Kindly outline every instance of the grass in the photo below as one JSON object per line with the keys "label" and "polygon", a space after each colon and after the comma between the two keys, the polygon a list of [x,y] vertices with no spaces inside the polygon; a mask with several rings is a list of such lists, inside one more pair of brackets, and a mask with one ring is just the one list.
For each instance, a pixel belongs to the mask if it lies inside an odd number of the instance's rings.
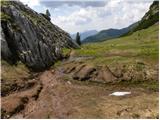
{"label": "grass", "polygon": [[85,62],[87,62],[95,64],[114,64],[118,62],[119,63],[127,63],[125,64],[135,63],[138,59],[138,61],[142,61],[146,63],[155,64],[159,63],[158,62],[158,57],[159,51],[158,44],[158,34],[159,28],[158,30],[158,25],[154,25],[146,29],[144,29],[136,32],[129,36],[119,38],[105,41],[104,42],[96,43],[91,43],[82,45],[82,48],[80,49],[75,50],[75,55],[78,56],[92,56],[96,59],[89,60]]}
{"label": "grass", "polygon": [[63,48],[62,51],[62,52],[64,56],[68,54],[70,51],[71,50],[67,48]]}
{"label": "grass", "polygon": [[53,69],[61,65],[62,62],[60,61],[58,61],[53,65],[50,67]]}
{"label": "grass", "polygon": [[155,80],[151,81],[135,80],[137,81],[122,81],[118,83],[120,84],[117,84],[117,88],[119,85],[119,87],[124,86],[126,86],[126,89],[128,87],[132,87],[136,88],[140,87],[138,88],[143,88],[150,91],[157,91],[158,93],[159,87],[159,82]]}
{"label": "grass", "polygon": [[29,77],[30,73],[29,75],[29,71],[27,67],[22,63],[20,62],[16,64],[18,65],[11,65],[6,62],[7,61],[1,60],[1,76],[3,80],[7,80],[11,81],[12,80],[21,79],[27,77]]}
{"label": "grass", "polygon": [[81,46],[81,49],[78,49],[74,50],[74,56],[72,57],[82,57],[83,59],[83,56],[92,57],[92,59],[88,59],[82,60],[85,64],[91,64],[94,66],[108,66],[112,72],[116,75],[120,73],[123,73],[123,77],[129,81],[131,84],[132,80],[137,82],[139,83],[132,83],[135,84],[139,84],[144,85],[138,81],[150,80],[152,81],[150,82],[154,84],[148,84],[148,81],[144,83],[146,83],[147,84],[143,86],[145,87],[149,86],[149,88],[154,90],[158,88],[158,72],[157,68],[159,61],[159,44],[158,35],[159,29],[157,24],[156,26],[156,24],[148,28],[138,31],[129,36],[121,37],[116,39],[108,40],[107,40],[103,42],[95,43],[91,43],[85,44]]}
{"label": "grass", "polygon": [[8,94],[10,92],[14,91],[17,87],[17,82],[15,81],[19,81],[20,82],[27,78],[28,79],[31,75],[28,69],[23,63],[19,62],[18,61],[17,65],[11,65],[6,62],[7,61],[1,60],[1,81],[2,79],[1,84],[2,82],[1,87],[2,96]]}

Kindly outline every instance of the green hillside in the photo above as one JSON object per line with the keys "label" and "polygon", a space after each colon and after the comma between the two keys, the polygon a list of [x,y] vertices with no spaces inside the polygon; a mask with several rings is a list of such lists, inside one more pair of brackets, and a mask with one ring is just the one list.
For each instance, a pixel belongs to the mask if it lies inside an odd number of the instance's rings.
{"label": "green hillside", "polygon": [[83,45],[81,49],[76,50],[75,56],[90,56],[94,57],[94,59],[86,61],[86,62],[100,65],[101,64],[115,65],[120,64],[128,64],[138,62],[144,62],[144,63],[153,65],[158,64],[158,33],[159,29],[157,24],[154,25],[146,29],[141,30],[136,32],[129,36],[119,38],[111,40],[112,41],[107,41],[99,43],[95,43]]}
{"label": "green hillside", "polygon": [[97,42],[101,42],[106,40],[120,37],[122,35],[127,33],[132,29],[137,26],[138,23],[137,22],[130,25],[127,27],[120,29],[111,29],[103,30],[94,35],[88,37],[82,41],[82,43]]}

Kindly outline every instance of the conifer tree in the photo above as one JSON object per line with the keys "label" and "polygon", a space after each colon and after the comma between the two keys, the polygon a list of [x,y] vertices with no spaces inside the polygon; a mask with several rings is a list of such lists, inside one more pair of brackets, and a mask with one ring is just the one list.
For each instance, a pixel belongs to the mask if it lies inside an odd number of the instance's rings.
{"label": "conifer tree", "polygon": [[51,15],[48,9],[46,11],[46,15],[50,18]]}
{"label": "conifer tree", "polygon": [[77,32],[76,39],[77,44],[80,45],[81,45],[80,37],[79,32]]}

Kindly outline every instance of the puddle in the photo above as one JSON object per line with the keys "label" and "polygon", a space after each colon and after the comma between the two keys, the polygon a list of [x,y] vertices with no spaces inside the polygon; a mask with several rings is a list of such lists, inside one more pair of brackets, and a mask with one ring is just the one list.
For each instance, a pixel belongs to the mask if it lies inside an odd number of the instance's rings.
{"label": "puddle", "polygon": [[124,96],[130,94],[132,93],[130,92],[112,92],[114,93],[108,95],[113,96]]}

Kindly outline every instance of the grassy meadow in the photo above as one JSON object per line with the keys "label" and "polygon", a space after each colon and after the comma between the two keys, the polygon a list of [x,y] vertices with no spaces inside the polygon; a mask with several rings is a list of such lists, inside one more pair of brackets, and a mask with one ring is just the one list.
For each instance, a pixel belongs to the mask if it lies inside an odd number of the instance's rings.
{"label": "grassy meadow", "polygon": [[117,39],[108,40],[100,43],[94,43],[84,44],[81,49],[79,49],[75,50],[75,56],[90,56],[94,57],[94,59],[86,61],[87,62],[100,65],[100,64],[104,65],[105,64],[110,65],[123,64],[121,63],[128,64],[138,62],[143,62],[147,64],[154,65],[158,63],[158,54],[159,56],[158,49],[159,49],[158,42],[158,25],[154,25],[150,27],[151,28],[141,30],[136,32],[129,36],[117,38]]}

